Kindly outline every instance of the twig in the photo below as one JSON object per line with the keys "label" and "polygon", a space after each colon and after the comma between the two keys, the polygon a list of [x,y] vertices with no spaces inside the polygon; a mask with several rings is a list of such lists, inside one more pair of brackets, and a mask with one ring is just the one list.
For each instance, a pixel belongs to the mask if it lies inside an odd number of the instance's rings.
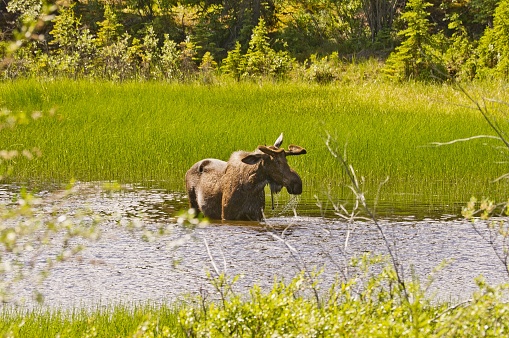
{"label": "twig", "polygon": [[377,220],[374,214],[368,206],[364,195],[359,186],[353,167],[347,163],[346,156],[343,157],[338,155],[336,151],[332,148],[331,143],[332,136],[326,131],[327,137],[326,142],[325,142],[328,149],[332,156],[340,162],[344,168],[352,184],[351,188],[359,200],[364,210],[372,221],[373,221],[381,236],[387,248],[391,261],[396,273],[397,281],[403,291],[404,296],[407,302],[411,302],[409,296],[404,279],[402,268],[396,253],[394,252],[393,248],[388,239],[383,228]]}
{"label": "twig", "polygon": [[301,270],[305,273],[309,280],[311,285],[311,288],[313,291],[318,308],[320,309],[321,307],[320,297],[319,296],[318,291],[314,285],[313,278],[308,268],[307,269],[307,265],[304,261],[300,256],[298,251],[290,244],[283,238],[271,232],[268,233],[275,239],[283,243],[289,250],[293,258],[302,266]]}
{"label": "twig", "polygon": [[447,313],[452,311],[458,308],[459,307],[472,302],[473,301],[472,299],[468,299],[468,300],[461,302],[444,310],[444,311],[439,314],[432,319],[431,322],[436,323],[440,317],[441,317]]}
{"label": "twig", "polygon": [[[509,141],[505,138],[503,134],[504,134],[502,130],[495,125],[495,121],[494,123],[489,116],[489,113],[487,107],[486,109],[486,104],[484,104],[484,110],[483,108],[478,101],[473,98],[458,82],[455,83],[457,87],[475,106],[480,112],[488,124],[491,128],[498,135],[500,140],[504,143],[507,148],[509,148]],[[485,99],[483,99],[484,103]]]}
{"label": "twig", "polygon": [[207,253],[212,265],[217,276],[221,276],[219,275],[221,274],[215,262],[215,260],[212,255],[207,241],[205,237],[203,240],[207,251]]}
{"label": "twig", "polygon": [[491,135],[478,135],[470,137],[467,138],[457,139],[447,142],[433,142],[429,144],[437,147],[446,145],[450,145],[459,142],[463,142],[470,141],[474,139],[485,138],[495,139],[498,140],[502,140],[502,138],[497,136]]}

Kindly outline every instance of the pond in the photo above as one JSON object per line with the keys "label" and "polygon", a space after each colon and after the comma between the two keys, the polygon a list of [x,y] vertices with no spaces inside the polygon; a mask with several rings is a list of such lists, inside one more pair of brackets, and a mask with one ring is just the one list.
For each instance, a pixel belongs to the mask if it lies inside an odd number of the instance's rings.
{"label": "pond", "polygon": [[[86,248],[71,259],[56,265],[49,276],[40,284],[30,281],[14,284],[11,303],[31,307],[35,305],[32,295],[35,289],[44,294],[44,306],[64,308],[104,306],[119,303],[173,302],[194,295],[207,294],[210,299],[217,297],[206,272],[214,273],[214,267],[230,276],[241,276],[233,287],[236,292],[245,292],[256,283],[266,290],[273,285],[275,278],[289,280],[303,269],[322,270],[320,286],[324,290],[345,273],[346,263],[351,257],[365,253],[387,255],[387,248],[376,226],[368,221],[347,222],[337,217],[323,217],[299,211],[311,208],[312,201],[300,201],[301,207],[294,211],[282,198],[276,202],[276,210],[263,223],[235,222],[218,222],[191,230],[176,224],[176,212],[187,208],[187,199],[183,194],[125,185],[121,190],[104,191],[99,183],[77,183],[75,193],[58,202],[61,210],[71,213],[83,208],[103,216],[100,222],[101,236],[97,241],[86,243]],[[379,222],[409,277],[412,269],[424,284],[431,275],[434,279],[427,293],[438,300],[460,300],[468,298],[477,288],[473,279],[482,274],[490,284],[499,284],[509,280],[502,263],[498,260],[492,248],[484,241],[471,223],[451,216],[430,218],[401,215],[397,217],[384,217]],[[15,186],[0,186],[0,202],[9,204],[17,190]],[[153,237],[151,241],[144,240],[147,229],[156,231],[161,227],[170,231],[166,235]],[[53,249],[37,253],[36,261],[44,262]],[[445,260],[449,261],[444,269],[434,274],[434,269]],[[39,195],[48,197],[55,193],[42,191]],[[484,224],[476,228],[482,233],[487,230]],[[350,269],[350,277],[356,272]]]}

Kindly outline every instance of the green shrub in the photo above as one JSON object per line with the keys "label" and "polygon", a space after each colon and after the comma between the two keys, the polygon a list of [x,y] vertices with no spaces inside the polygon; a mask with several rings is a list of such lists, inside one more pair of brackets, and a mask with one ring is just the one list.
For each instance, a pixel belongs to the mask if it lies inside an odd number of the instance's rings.
{"label": "green shrub", "polygon": [[104,9],[104,20],[97,23],[100,28],[97,33],[97,45],[101,47],[108,46],[117,41],[120,36],[120,32],[123,27],[118,21],[117,16],[109,5],[106,5]]}
{"label": "green shrub", "polygon": [[258,25],[253,30],[247,53],[245,55],[245,71],[247,76],[262,76],[281,77],[285,75],[291,67],[292,60],[289,56],[287,52],[282,51],[276,52],[270,46],[268,40],[268,33],[263,19],[260,19]]}
{"label": "green shrub", "polygon": [[474,53],[474,46],[468,36],[467,32],[458,15],[456,14],[451,17],[452,18],[448,26],[450,30],[455,30],[451,37],[445,41],[446,46],[443,58],[443,63],[446,67],[448,76],[458,80],[472,80],[475,76],[476,69],[473,61]]}
{"label": "green shrub", "polygon": [[[424,296],[424,290],[418,280],[406,282],[403,288],[399,282],[393,269],[386,267],[381,273],[363,280],[357,277],[346,281],[339,282],[326,292],[320,292],[315,281],[311,283],[304,272],[297,276],[289,283],[276,282],[270,291],[264,292],[257,286],[252,287],[248,298],[232,294],[227,300],[217,303],[207,303],[202,300],[201,306],[184,308],[180,313],[180,322],[184,331],[188,337],[399,337],[404,336],[427,337],[498,337],[507,335],[509,331],[509,305],[502,300],[507,296],[505,286],[495,288],[486,284],[482,278],[477,279],[479,290],[468,300],[455,304],[432,301]],[[215,283],[224,285],[224,275],[216,278]],[[317,290],[323,299],[311,297]]]}
{"label": "green shrub", "polygon": [[132,77],[136,68],[135,63],[135,56],[131,47],[130,49],[129,42],[130,36],[126,33],[118,40],[108,45],[101,48],[99,54],[99,58],[96,62],[96,73],[99,77],[111,80],[124,80]]}
{"label": "green shrub", "polygon": [[440,68],[440,58],[437,54],[437,43],[443,40],[441,34],[430,34],[431,24],[428,19],[429,14],[426,9],[432,5],[422,0],[411,0],[407,3],[406,12],[402,14],[401,18],[408,27],[397,34],[402,37],[403,41],[389,57],[386,63],[385,72],[389,77],[401,80],[411,79],[420,80],[428,80],[445,72]]}
{"label": "green shrub", "polygon": [[340,63],[339,58],[337,53],[333,53],[329,56],[326,56],[322,58],[318,58],[316,54],[311,55],[310,60],[310,65],[307,71],[307,78],[312,81],[316,82],[320,84],[326,84],[335,81],[339,78],[340,68]]}
{"label": "green shrub", "polygon": [[224,74],[230,75],[232,77],[238,82],[241,78],[241,77],[245,70],[245,62],[244,58],[242,54],[242,48],[241,43],[237,41],[234,49],[228,52],[227,57],[223,60],[221,68]]}
{"label": "green shrub", "polygon": [[501,0],[494,14],[493,28],[488,27],[479,41],[479,45],[477,49],[477,78],[485,78],[489,76],[500,77],[506,80],[509,76],[509,28],[507,24],[509,20],[509,0]]}
{"label": "green shrub", "polygon": [[169,80],[180,80],[182,77],[182,73],[180,68],[181,60],[181,52],[178,50],[176,42],[170,39],[168,34],[165,34],[162,48],[161,49],[160,65],[163,78]]}
{"label": "green shrub", "polygon": [[244,56],[241,51],[242,47],[238,41],[234,50],[229,51],[227,57],[223,60],[223,64],[221,68],[224,73],[230,75],[238,81],[242,78],[282,78],[286,76],[292,68],[294,61],[286,51],[276,51],[270,47],[268,35],[264,20],[260,19],[259,23],[253,30],[248,49]]}

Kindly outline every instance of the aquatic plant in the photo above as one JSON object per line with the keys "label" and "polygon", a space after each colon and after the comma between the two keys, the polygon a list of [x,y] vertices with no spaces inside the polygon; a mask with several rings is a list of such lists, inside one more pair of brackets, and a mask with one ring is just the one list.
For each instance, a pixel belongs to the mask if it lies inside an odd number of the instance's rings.
{"label": "aquatic plant", "polygon": [[[344,173],[337,170],[320,136],[320,131],[325,127],[342,144],[347,144],[348,155],[364,178],[364,189],[369,192],[377,191],[379,182],[391,176],[379,197],[380,211],[385,204],[407,210],[420,206],[456,214],[471,195],[493,194],[493,198],[502,199],[507,188],[504,181],[493,182],[490,178],[502,175],[506,168],[500,163],[500,153],[491,150],[496,140],[480,139],[468,143],[456,143],[448,147],[435,147],[433,143],[491,133],[476,112],[463,107],[466,103],[463,97],[451,88],[418,84],[353,84],[323,87],[301,84],[222,84],[214,86],[131,83],[117,84],[102,82],[72,81],[39,82],[32,80],[0,83],[0,103],[15,112],[46,111],[55,108],[55,119],[39,119],[34,123],[6,132],[0,142],[0,147],[25,145],[29,148],[38,147],[44,156],[34,161],[18,160],[16,172],[9,179],[14,182],[37,182],[42,186],[54,183],[66,183],[73,179],[90,182],[110,180],[184,192],[184,174],[193,163],[202,158],[211,157],[226,160],[233,151],[273,142],[267,135],[278,135],[281,131],[314,154],[305,159],[295,158],[294,167],[303,180],[303,202],[312,201],[315,194],[323,199],[326,192],[337,200],[347,198],[350,193]],[[504,97],[503,87],[492,85],[481,90]]]}

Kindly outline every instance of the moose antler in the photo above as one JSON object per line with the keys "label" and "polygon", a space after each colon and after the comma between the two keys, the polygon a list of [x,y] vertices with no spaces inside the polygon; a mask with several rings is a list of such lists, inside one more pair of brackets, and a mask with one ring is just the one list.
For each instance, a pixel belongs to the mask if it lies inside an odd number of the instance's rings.
{"label": "moose antler", "polygon": [[290,144],[287,151],[285,151],[285,152],[287,156],[294,155],[302,155],[307,153],[306,149],[303,148],[299,146],[291,144],[291,146]]}
{"label": "moose antler", "polygon": [[277,139],[274,144],[274,147],[277,149],[282,145],[283,141],[283,133],[281,133],[279,137]]}

